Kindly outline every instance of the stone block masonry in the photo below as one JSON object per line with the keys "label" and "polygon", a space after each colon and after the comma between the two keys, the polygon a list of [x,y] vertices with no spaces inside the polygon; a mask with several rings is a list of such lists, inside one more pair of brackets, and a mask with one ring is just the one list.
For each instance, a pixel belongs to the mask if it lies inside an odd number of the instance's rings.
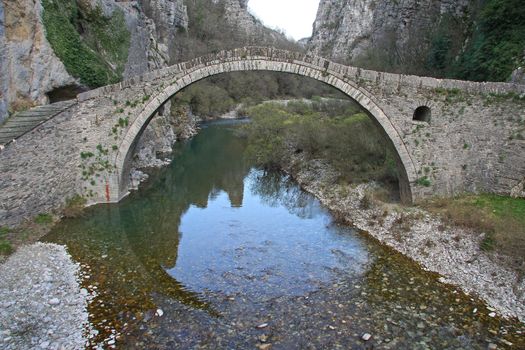
{"label": "stone block masonry", "polygon": [[[480,83],[391,74],[366,70],[342,65],[308,54],[261,47],[245,47],[206,56],[148,73],[119,83],[83,93],[77,97],[78,104],[25,135],[0,153],[0,223],[16,224],[20,219],[53,209],[74,193],[84,195],[91,204],[118,201],[128,193],[131,159],[138,140],[158,109],[183,88],[197,81],[213,75],[236,71],[273,71],[290,73],[312,78],[335,87],[359,103],[383,132],[397,153],[402,199],[409,203],[433,195],[449,196],[463,192],[489,192],[509,194],[525,179],[525,86],[505,83]],[[414,112],[424,106],[427,113],[422,116]]]}

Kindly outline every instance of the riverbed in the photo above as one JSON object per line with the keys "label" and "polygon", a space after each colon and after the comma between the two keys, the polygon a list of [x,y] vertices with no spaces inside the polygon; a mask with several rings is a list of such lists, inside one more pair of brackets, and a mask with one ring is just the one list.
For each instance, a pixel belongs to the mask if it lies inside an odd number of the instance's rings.
{"label": "riverbed", "polygon": [[523,326],[514,321],[491,316],[492,312],[481,301],[439,281],[439,276],[425,271],[412,261],[371,239],[352,227],[338,224],[316,198],[304,191],[287,174],[257,170],[244,157],[245,141],[236,135],[237,121],[204,124],[198,136],[175,147],[172,165],[150,173],[150,179],[121,203],[88,208],[83,217],[62,220],[44,240],[66,245],[73,258],[81,264],[85,278],[82,286],[93,296],[88,309],[91,323],[98,332],[90,340],[91,346],[147,349],[200,348],[318,349],[323,348],[439,349],[444,348],[485,349],[489,346],[507,347],[509,342],[519,347],[523,345]]}

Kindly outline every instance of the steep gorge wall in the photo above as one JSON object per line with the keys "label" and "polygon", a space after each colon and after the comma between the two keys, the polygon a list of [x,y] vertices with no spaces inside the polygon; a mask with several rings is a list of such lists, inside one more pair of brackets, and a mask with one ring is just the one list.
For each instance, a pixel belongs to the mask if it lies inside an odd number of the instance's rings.
{"label": "steep gorge wall", "polygon": [[[233,27],[238,28],[239,32],[236,34],[240,37],[243,44],[259,44],[263,43],[267,45],[273,45],[286,42],[286,40],[282,34],[267,28],[261,22],[248,12],[247,5],[249,0],[222,0],[225,6],[225,20]],[[221,1],[221,0],[214,0],[216,4]]]}
{"label": "steep gorge wall", "polygon": [[512,74],[516,68],[525,66],[525,9],[521,0],[401,0],[397,1],[381,0],[321,0],[314,26],[313,34],[308,43],[308,49],[313,53],[336,60],[343,63],[380,71],[480,81],[506,81],[523,82],[523,74],[518,71]]}
{"label": "steep gorge wall", "polygon": [[[395,70],[417,70],[410,73],[421,73],[430,44],[430,39],[442,20],[447,17],[453,19],[458,26],[458,31],[464,30],[470,21],[469,12],[471,0],[404,0],[400,1],[368,0],[321,0],[314,26],[313,34],[308,44],[310,50],[316,54],[329,57],[345,63],[375,65],[377,70],[382,66]],[[462,39],[463,33],[459,32],[458,39]]]}

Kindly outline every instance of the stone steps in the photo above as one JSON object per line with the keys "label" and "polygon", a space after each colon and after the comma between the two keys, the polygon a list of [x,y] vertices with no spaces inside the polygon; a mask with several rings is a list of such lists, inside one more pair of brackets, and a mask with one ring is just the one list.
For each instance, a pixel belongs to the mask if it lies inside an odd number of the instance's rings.
{"label": "stone steps", "polygon": [[36,107],[26,111],[20,112],[10,117],[4,124],[0,126],[0,145],[4,145],[18,138],[28,132],[32,130],[37,126],[76,104],[76,100],[69,101],[65,101]]}

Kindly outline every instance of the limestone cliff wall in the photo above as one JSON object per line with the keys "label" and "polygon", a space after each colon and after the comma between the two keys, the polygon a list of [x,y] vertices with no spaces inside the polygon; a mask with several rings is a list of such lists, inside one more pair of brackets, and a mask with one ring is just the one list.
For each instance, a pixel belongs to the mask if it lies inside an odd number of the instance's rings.
{"label": "limestone cliff wall", "polygon": [[261,22],[248,12],[247,8],[248,0],[214,0],[215,3],[222,1],[225,7],[225,19],[229,24],[238,29],[238,33],[237,34],[244,37],[242,41],[245,44],[259,44],[264,43],[268,45],[286,42],[286,38],[281,34],[264,26]]}
{"label": "limestone cliff wall", "polygon": [[[363,64],[376,64],[380,66],[380,62],[370,62],[370,60],[384,60],[383,65],[392,67],[396,65],[400,67],[399,71],[406,71],[421,65],[425,58],[430,42],[430,37],[441,21],[446,16],[454,18],[460,23],[468,21],[470,0],[403,0],[399,1],[373,0],[321,0],[316,19],[314,23],[313,34],[309,41],[308,46],[313,53],[346,63]],[[458,39],[462,39],[460,34]]]}
{"label": "limestone cliff wall", "polygon": [[45,31],[41,20],[42,6],[39,0],[20,0],[18,1],[2,1],[0,8],[0,50],[1,54],[0,63],[0,91],[2,103],[0,105],[0,123],[6,118],[9,110],[23,109],[35,104],[47,103],[46,93],[58,87],[74,84],[75,80],[67,72],[63,64],[54,53],[45,36]]}
{"label": "limestone cliff wall", "polygon": [[[0,9],[0,123],[7,118],[8,112],[23,109],[35,104],[43,104],[48,102],[48,93],[58,88],[80,85],[79,81],[71,76],[64,65],[55,54],[47,39],[42,19],[43,6],[41,0],[19,0],[17,1],[1,1]],[[170,62],[168,46],[176,30],[187,27],[188,18],[183,0],[152,0],[130,1],[102,0],[76,0],[80,11],[87,11],[101,7],[105,16],[110,16],[117,8],[123,11],[127,27],[131,35],[131,40],[127,62],[123,74],[124,79],[155,69],[167,66]]]}

